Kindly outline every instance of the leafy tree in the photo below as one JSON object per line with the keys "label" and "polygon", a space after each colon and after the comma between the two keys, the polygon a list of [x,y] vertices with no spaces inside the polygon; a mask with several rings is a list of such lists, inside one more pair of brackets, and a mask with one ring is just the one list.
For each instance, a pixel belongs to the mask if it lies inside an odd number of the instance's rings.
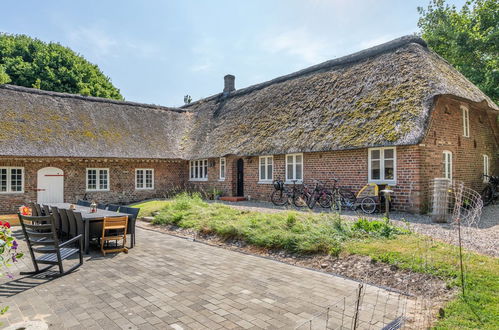
{"label": "leafy tree", "polygon": [[25,35],[11,35],[0,33],[0,84],[9,83],[20,86],[30,87],[53,91],[101,97],[122,100],[123,98],[120,92],[102,72],[97,66],[91,63],[70,49],[57,43],[46,43]]}
{"label": "leafy tree", "polygon": [[499,103],[499,0],[470,0],[458,11],[454,5],[450,6],[443,0],[432,0],[426,9],[418,7],[420,18],[418,23],[423,37],[434,51],[444,58],[497,103]]}

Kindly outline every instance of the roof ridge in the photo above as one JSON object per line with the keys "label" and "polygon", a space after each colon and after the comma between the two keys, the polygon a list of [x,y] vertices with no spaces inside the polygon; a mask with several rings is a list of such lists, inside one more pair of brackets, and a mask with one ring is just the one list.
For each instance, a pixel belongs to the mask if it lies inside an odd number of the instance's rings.
{"label": "roof ridge", "polygon": [[274,84],[304,76],[308,74],[342,65],[355,63],[364,59],[378,55],[401,47],[413,43],[415,43],[427,48],[427,44],[421,37],[414,35],[406,35],[381,44],[340,57],[323,62],[292,73],[277,77],[267,81],[249,86],[226,94],[224,93],[218,93],[182,106],[179,108],[184,109],[196,104],[199,103],[219,98],[225,95],[229,97],[237,96],[246,94],[250,92],[264,88]]}
{"label": "roof ridge", "polygon": [[148,104],[144,103],[129,101],[124,101],[99,97],[90,96],[86,96],[78,94],[74,94],[58,92],[50,91],[27,87],[7,84],[0,84],[0,89],[4,89],[13,91],[18,92],[22,92],[40,95],[54,96],[56,97],[76,99],[93,102],[106,103],[121,105],[126,105],[138,107],[147,108],[165,111],[181,112],[183,113],[190,111],[186,109],[181,109],[177,107],[170,107],[152,104]]}

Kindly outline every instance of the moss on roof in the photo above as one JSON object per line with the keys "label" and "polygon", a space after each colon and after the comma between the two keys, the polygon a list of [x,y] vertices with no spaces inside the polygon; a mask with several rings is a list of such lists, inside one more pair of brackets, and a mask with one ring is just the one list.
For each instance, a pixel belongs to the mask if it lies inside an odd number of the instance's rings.
{"label": "moss on roof", "polygon": [[191,159],[222,156],[227,154],[252,155],[349,149],[389,145],[406,145],[419,143],[424,135],[435,95],[450,94],[477,102],[485,101],[492,109],[498,110],[497,106],[476,87],[440,57],[426,48],[424,41],[414,37],[404,37],[373,48],[314,66],[292,74],[227,94],[218,94],[178,109],[42,91],[14,86],[0,86],[0,155],[144,158],[176,158]]}

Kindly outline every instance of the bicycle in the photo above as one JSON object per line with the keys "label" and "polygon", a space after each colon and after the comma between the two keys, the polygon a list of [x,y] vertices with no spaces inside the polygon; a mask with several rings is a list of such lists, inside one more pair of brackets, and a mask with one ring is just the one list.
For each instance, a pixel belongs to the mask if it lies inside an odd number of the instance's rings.
{"label": "bicycle", "polygon": [[496,199],[499,197],[499,177],[495,176],[490,176],[485,174],[481,175],[486,178],[488,178],[487,186],[482,190],[481,195],[483,202],[484,206],[486,206],[490,204]]}
{"label": "bicycle", "polygon": [[333,195],[330,191],[326,189],[323,183],[317,180],[313,180],[315,181],[315,187],[308,199],[307,205],[312,210],[318,201],[319,205],[323,208],[331,208],[332,205]]}
{"label": "bicycle", "polygon": [[356,211],[359,206],[363,212],[367,214],[371,214],[375,212],[378,207],[378,203],[373,197],[369,196],[363,197],[359,199],[353,192],[345,188],[338,187],[337,185],[338,179],[333,178],[333,189],[332,194],[334,202],[333,205],[335,210],[340,210],[343,208],[348,208],[353,211]]}
{"label": "bicycle", "polygon": [[282,180],[277,179],[273,182],[274,190],[271,196],[271,200],[274,205],[279,206],[284,206],[290,204],[290,199],[295,207],[301,207],[306,206],[301,203],[299,199],[302,194],[302,190],[298,188],[296,184],[297,180],[292,180],[293,185],[291,190],[285,186]]}

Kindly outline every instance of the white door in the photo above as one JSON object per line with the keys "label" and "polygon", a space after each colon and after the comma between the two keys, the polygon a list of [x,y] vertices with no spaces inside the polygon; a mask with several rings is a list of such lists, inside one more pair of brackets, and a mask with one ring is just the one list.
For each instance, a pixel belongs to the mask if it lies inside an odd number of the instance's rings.
{"label": "white door", "polygon": [[60,203],[64,202],[64,172],[60,169],[53,167],[47,167],[39,170],[37,176],[37,202],[40,204],[56,203]]}

